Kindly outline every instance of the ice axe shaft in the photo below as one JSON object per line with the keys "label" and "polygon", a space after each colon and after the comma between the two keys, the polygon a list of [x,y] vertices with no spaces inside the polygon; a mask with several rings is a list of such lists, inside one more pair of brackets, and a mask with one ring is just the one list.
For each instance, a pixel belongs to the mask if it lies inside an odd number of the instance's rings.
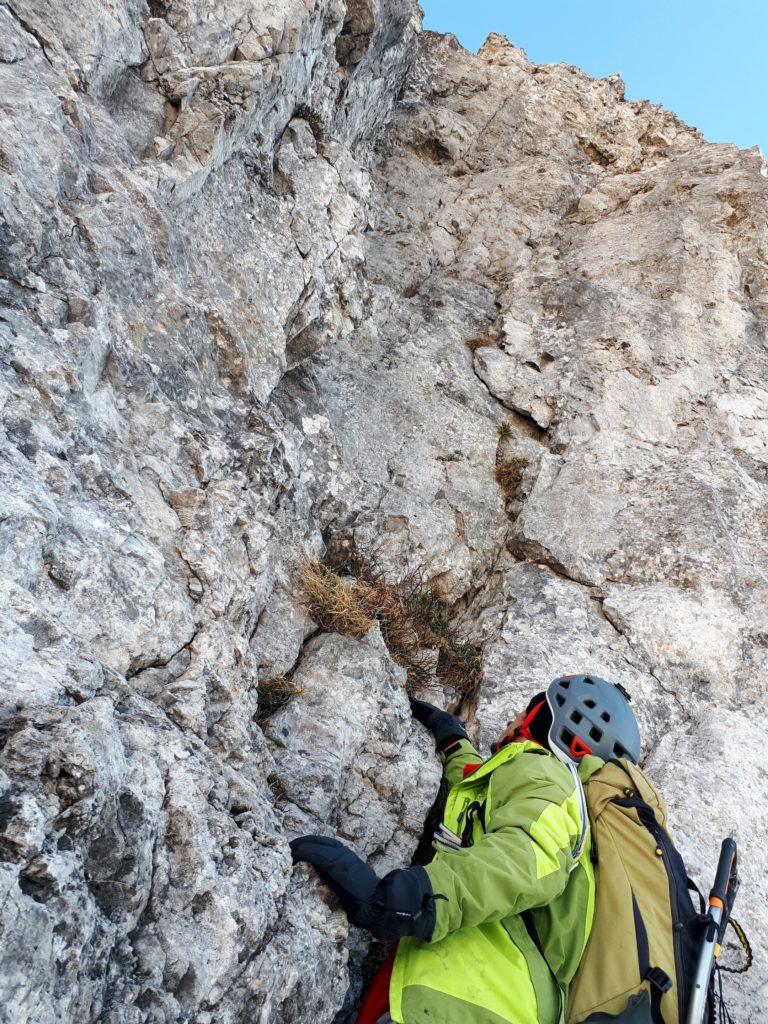
{"label": "ice axe shaft", "polygon": [[711,974],[715,960],[719,954],[725,930],[728,923],[738,887],[737,862],[737,849],[735,841],[730,837],[723,841],[714,884],[709,896],[707,919],[690,1001],[686,1024],[703,1024],[707,1003]]}

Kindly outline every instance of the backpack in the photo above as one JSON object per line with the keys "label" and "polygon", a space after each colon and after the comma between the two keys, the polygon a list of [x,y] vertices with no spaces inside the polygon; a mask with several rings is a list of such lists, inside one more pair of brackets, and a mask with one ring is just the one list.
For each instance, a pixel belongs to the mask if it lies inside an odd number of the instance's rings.
{"label": "backpack", "polygon": [[[592,829],[593,857],[596,867],[596,899],[592,931],[568,994],[567,1024],[686,1024],[687,1009],[703,933],[702,915],[694,906],[691,891],[697,891],[666,830],[666,809],[661,796],[638,767],[624,759],[604,763],[583,785]],[[712,1014],[710,994],[706,1019]]]}

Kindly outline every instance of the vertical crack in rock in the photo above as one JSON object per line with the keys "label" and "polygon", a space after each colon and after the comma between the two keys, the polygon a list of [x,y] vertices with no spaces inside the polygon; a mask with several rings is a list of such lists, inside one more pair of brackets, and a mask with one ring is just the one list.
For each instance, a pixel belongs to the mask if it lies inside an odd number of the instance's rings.
{"label": "vertical crack in rock", "polygon": [[[0,1002],[13,1024],[138,1024],[177,1019],[203,1024],[329,1024],[358,999],[368,944],[306,867],[292,868],[287,841],[300,830],[340,835],[382,872],[424,855],[424,824],[440,787],[430,739],[411,722],[400,668],[376,625],[354,637],[316,631],[297,586],[299,569],[343,538],[396,584],[416,575],[435,590],[468,641],[483,649],[482,679],[461,712],[484,751],[504,721],[555,674],[589,669],[628,687],[646,738],[646,764],[668,799],[677,838],[698,881],[707,885],[722,834],[737,835],[744,873],[742,915],[758,955],[768,949],[763,715],[768,709],[768,491],[765,230],[768,223],[768,173],[760,151],[713,144],[658,105],[626,100],[620,77],[596,80],[567,65],[539,66],[497,34],[471,55],[451,36],[422,32],[413,0],[232,3],[202,16],[189,0],[86,2],[64,14],[43,3],[0,5],[0,290],[2,634],[0,717]],[[750,974],[734,982],[733,1016],[751,1020],[764,1004],[764,954]],[[459,692],[431,676],[430,699],[455,707]],[[270,680],[291,681],[273,709],[264,707]]]}

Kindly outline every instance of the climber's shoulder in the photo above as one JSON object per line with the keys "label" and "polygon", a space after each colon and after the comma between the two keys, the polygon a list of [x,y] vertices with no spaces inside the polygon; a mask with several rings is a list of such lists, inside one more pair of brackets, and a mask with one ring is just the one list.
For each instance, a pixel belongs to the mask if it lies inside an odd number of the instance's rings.
{"label": "climber's shoulder", "polygon": [[549,799],[561,802],[572,793],[575,783],[567,767],[548,751],[536,744],[526,743],[516,756],[504,761],[493,774],[493,786],[495,803],[502,799]]}

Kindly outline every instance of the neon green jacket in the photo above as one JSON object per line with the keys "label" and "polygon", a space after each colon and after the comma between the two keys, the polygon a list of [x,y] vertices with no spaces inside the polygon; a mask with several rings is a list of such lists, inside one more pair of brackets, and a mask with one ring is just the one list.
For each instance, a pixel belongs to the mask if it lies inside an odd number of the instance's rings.
{"label": "neon green jacket", "polygon": [[[434,860],[426,867],[434,892],[447,897],[436,901],[436,927],[429,943],[409,937],[400,941],[390,984],[390,1016],[400,1024],[556,1024],[564,1018],[565,999],[590,931],[594,907],[594,878],[588,830],[581,853],[574,859],[583,836],[580,791],[567,767],[548,751],[533,742],[510,743],[484,763],[468,741],[462,741],[444,760],[444,774],[451,786],[443,824],[472,845],[454,850],[436,842]],[[585,758],[579,772],[584,780],[603,763],[598,758]]]}

